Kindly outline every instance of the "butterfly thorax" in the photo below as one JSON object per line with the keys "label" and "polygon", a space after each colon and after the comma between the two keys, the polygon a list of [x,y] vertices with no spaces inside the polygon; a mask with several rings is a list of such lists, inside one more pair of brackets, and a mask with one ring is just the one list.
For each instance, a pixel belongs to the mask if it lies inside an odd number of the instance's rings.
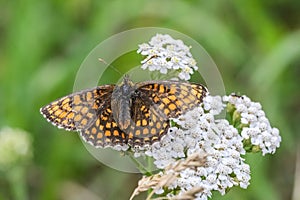
{"label": "butterfly thorax", "polygon": [[112,94],[111,101],[111,106],[114,119],[118,125],[121,130],[125,130],[129,127],[131,120],[131,114],[130,109],[132,105],[132,97],[135,92],[135,86],[133,82],[127,77],[125,77],[120,85],[117,85],[114,90]]}

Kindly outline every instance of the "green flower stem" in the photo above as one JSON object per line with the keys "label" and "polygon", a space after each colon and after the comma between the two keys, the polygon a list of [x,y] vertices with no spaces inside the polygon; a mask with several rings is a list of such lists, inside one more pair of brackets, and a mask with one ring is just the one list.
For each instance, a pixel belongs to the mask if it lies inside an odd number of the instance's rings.
{"label": "green flower stem", "polygon": [[137,160],[133,155],[134,154],[130,153],[128,154],[131,160],[135,163],[137,167],[140,171],[141,173],[147,176],[151,176],[153,174],[147,170],[144,165]]}
{"label": "green flower stem", "polygon": [[12,195],[14,200],[28,200],[28,196],[26,188],[25,173],[25,169],[21,166],[16,166],[9,169],[9,170],[7,174],[7,178],[10,184],[11,189],[12,191]]}
{"label": "green flower stem", "polygon": [[151,157],[147,156],[146,160],[147,158],[147,166],[148,170],[146,171],[150,172],[153,171],[153,167],[154,167],[153,163],[154,161]]}

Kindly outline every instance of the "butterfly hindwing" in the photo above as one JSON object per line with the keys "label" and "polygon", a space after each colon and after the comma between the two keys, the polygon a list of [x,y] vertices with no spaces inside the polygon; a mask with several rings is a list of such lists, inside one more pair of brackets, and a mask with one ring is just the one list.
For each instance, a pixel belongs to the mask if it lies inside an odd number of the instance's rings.
{"label": "butterfly hindwing", "polygon": [[113,117],[113,113],[112,113],[110,101],[106,102],[108,103],[103,104],[101,109],[100,109],[98,113],[97,118],[87,129],[84,129],[80,131],[82,136],[84,140],[90,143],[94,146],[99,147],[113,146],[117,144],[122,144],[126,143],[126,138],[127,138],[126,134],[122,131],[121,131]]}

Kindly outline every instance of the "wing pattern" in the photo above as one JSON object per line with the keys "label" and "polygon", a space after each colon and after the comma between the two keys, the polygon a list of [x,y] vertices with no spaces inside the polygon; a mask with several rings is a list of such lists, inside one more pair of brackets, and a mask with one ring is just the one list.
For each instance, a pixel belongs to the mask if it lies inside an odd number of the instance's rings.
{"label": "wing pattern", "polygon": [[41,112],[45,118],[56,126],[68,130],[79,131],[83,139],[87,142],[97,147],[105,147],[110,146],[128,144],[133,147],[136,146],[143,146],[160,140],[162,136],[166,134],[170,126],[169,122],[170,118],[175,118],[202,103],[203,99],[207,92],[206,88],[200,84],[174,81],[148,81],[135,84],[133,88],[135,90],[133,94],[130,98],[131,102],[130,115],[130,126],[125,130],[121,130],[115,120],[111,106],[112,96],[115,86],[113,85],[105,85],[75,93],[61,98],[41,108]]}

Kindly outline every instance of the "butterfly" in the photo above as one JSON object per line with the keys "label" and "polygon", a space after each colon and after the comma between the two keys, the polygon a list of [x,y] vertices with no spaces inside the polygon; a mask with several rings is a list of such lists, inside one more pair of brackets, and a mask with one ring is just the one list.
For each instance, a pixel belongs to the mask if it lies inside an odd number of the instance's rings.
{"label": "butterfly", "polygon": [[201,104],[208,91],[205,86],[195,83],[184,82],[168,80],[149,81],[134,83],[130,80],[128,76],[124,76],[122,82],[118,85],[111,84],[98,86],[94,88],[74,93],[61,98],[45,106],[40,109],[41,114],[50,122],[56,126],[65,130],[78,131],[84,140],[96,147],[105,147],[125,144],[132,147],[139,146],[150,145],[159,140],[167,133],[170,126],[170,119],[175,118]]}

